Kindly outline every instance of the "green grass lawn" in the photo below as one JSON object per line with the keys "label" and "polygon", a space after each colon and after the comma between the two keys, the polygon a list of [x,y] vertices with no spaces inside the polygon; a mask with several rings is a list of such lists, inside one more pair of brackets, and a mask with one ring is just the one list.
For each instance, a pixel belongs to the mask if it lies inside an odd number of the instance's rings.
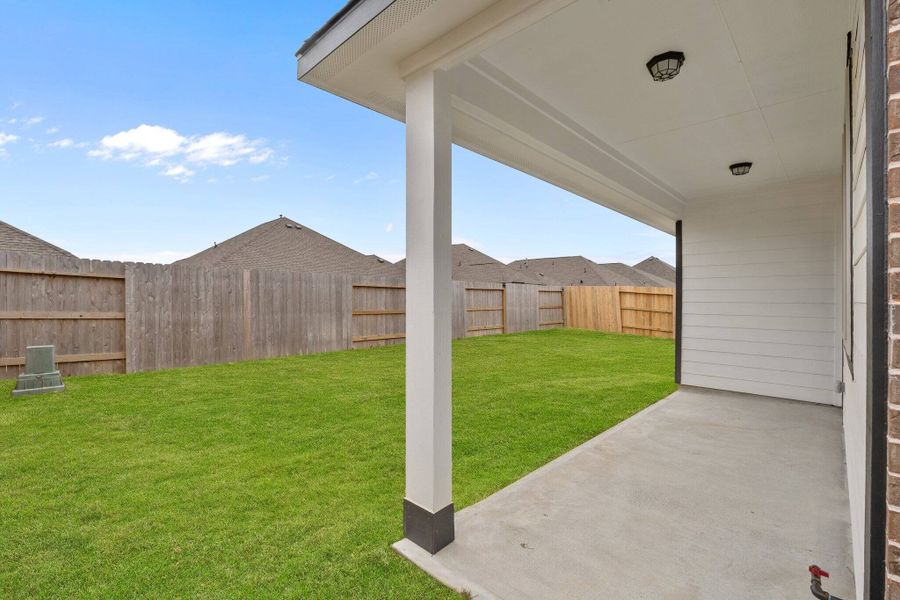
{"label": "green grass lawn", "polygon": [[[137,597],[449,598],[455,596],[393,552],[388,545],[402,537],[404,436],[403,346],[379,348],[128,375],[69,377],[65,393],[11,399],[12,382],[0,381],[0,598]],[[487,496],[672,392],[674,344],[669,340],[571,330],[556,330],[454,341],[454,501],[459,509]]]}

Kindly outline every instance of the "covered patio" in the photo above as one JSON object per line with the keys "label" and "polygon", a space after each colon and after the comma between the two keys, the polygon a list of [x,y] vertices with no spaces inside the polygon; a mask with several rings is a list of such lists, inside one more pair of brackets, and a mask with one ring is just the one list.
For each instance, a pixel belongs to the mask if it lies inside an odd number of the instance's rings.
{"label": "covered patio", "polygon": [[[808,595],[807,565],[817,563],[834,573],[833,592],[842,597],[877,597],[884,584],[884,413],[872,404],[887,378],[883,347],[870,342],[882,333],[884,313],[871,308],[886,267],[871,233],[883,217],[872,206],[874,145],[867,142],[880,98],[868,92],[879,63],[865,76],[873,24],[884,18],[884,4],[861,0],[704,0],[629,2],[614,0],[354,0],[304,43],[296,55],[300,80],[407,123],[406,484],[402,552],[445,581],[511,597],[590,597],[724,597],[721,592],[790,598]],[[675,236],[677,250],[676,381],[686,388],[661,405],[474,507],[454,515],[452,487],[452,425],[450,352],[451,144],[472,150]]]}
{"label": "covered patio", "polygon": [[490,497],[456,514],[457,540],[434,556],[405,539],[394,546],[400,553],[449,586],[479,599],[500,598],[536,599],[651,598],[666,599],[805,598],[810,581],[802,576],[811,562],[834,565],[827,589],[842,598],[853,598],[848,497],[843,462],[840,410],[832,407],[694,388],[685,388]]}

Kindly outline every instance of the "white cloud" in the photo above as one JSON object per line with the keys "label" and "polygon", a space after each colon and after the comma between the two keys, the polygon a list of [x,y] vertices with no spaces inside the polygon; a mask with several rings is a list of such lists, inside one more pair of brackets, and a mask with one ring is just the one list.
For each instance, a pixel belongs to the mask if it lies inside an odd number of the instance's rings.
{"label": "white cloud", "polygon": [[214,166],[229,167],[245,161],[252,164],[262,164],[274,156],[274,151],[264,145],[264,140],[251,140],[242,134],[233,135],[226,132],[219,132],[203,135],[186,136],[172,129],[156,125],[143,124],[131,129],[103,137],[97,146],[88,152],[89,156],[109,160],[137,161],[149,167],[162,167],[162,174],[183,181],[196,173],[185,164],[201,168]]}
{"label": "white cloud", "polygon": [[248,159],[250,163],[255,164],[259,164],[266,161],[273,156],[273,150],[266,148],[251,155]]}
{"label": "white cloud", "polygon": [[354,184],[358,184],[367,181],[371,181],[375,180],[379,178],[379,173],[371,171],[362,177],[353,181]]}
{"label": "white cloud", "polygon": [[232,166],[245,158],[255,165],[270,159],[273,153],[271,149],[265,148],[260,148],[260,143],[248,140],[244,135],[232,135],[222,132],[218,132],[196,138],[186,146],[185,152],[187,161],[203,164],[212,164],[220,166]]}
{"label": "white cloud", "polygon": [[388,223],[385,230],[388,233],[392,232],[394,229],[394,224],[392,223]]}
{"label": "white cloud", "polygon": [[10,118],[6,120],[6,123],[12,125],[16,124],[19,121],[15,118]]}
{"label": "white cloud", "polygon": [[3,157],[7,155],[7,152],[4,147],[6,145],[14,142],[18,140],[18,136],[12,134],[8,134],[0,131],[0,157]]}
{"label": "white cloud", "polygon": [[22,122],[22,128],[28,128],[39,123],[43,122],[46,118],[39,116],[26,119]]}
{"label": "white cloud", "polygon": [[66,148],[74,146],[75,142],[70,138],[62,138],[64,139],[57,140],[48,144],[48,147],[55,148]]}
{"label": "white cloud", "polygon": [[93,156],[108,159],[116,158],[124,160],[132,160],[140,158],[152,159],[164,156],[170,156],[182,151],[187,139],[180,135],[174,130],[158,126],[143,124],[135,128],[102,138],[98,149],[92,150],[89,154]]}
{"label": "white cloud", "polygon": [[270,176],[267,174],[263,175],[261,175],[250,178],[252,182],[263,182],[269,179]]}
{"label": "white cloud", "polygon": [[176,165],[171,167],[170,167],[162,173],[164,176],[171,177],[179,181],[184,182],[188,181],[196,173],[183,165]]}
{"label": "white cloud", "polygon": [[45,130],[45,132],[46,134],[51,135],[57,133],[58,133],[59,129],[56,127],[52,127]]}

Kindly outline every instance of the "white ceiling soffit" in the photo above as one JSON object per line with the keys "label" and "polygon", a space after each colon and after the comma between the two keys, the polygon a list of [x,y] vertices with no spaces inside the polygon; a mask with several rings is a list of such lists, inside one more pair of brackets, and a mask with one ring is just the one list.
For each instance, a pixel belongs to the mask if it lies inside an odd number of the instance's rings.
{"label": "white ceiling soffit", "polygon": [[[840,173],[845,43],[850,11],[847,0],[641,0],[395,0],[326,56],[300,70],[302,80],[397,119],[404,120],[404,86],[401,74],[429,66],[448,68],[454,81],[454,142],[671,233],[686,199],[706,198],[821,174]],[[655,53],[679,49],[687,55],[681,75],[666,83],[653,83],[644,64]],[[755,163],[750,176],[732,177],[727,165],[744,159]]]}

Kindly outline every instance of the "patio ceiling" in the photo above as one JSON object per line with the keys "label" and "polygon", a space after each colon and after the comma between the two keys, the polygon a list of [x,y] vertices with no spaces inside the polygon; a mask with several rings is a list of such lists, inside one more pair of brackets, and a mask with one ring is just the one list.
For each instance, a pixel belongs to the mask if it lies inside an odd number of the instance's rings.
{"label": "patio ceiling", "polygon": [[[453,142],[671,233],[688,201],[821,175],[840,173],[845,60],[849,10],[846,0],[688,0],[652,3],[617,0],[361,0],[298,56],[298,75],[304,81],[403,121],[406,76],[420,69],[447,68],[453,91]],[[653,83],[644,65],[651,56],[667,50],[682,50],[687,56],[681,75],[668,83]],[[732,177],[727,165],[744,159],[755,163],[749,177]]]}

